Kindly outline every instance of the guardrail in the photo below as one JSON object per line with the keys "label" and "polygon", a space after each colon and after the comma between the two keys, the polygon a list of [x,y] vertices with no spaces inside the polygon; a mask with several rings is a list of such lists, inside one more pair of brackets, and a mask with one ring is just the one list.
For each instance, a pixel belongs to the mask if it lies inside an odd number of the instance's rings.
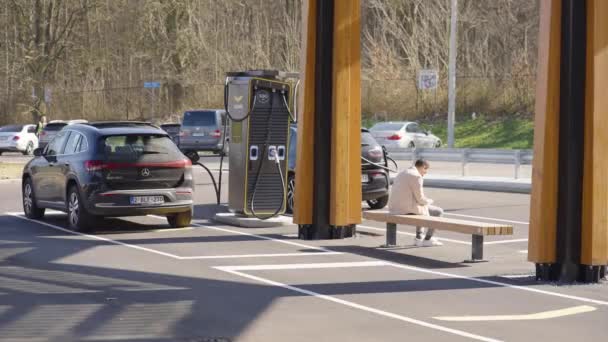
{"label": "guardrail", "polygon": [[462,176],[466,176],[466,165],[469,163],[509,164],[514,164],[514,178],[518,180],[521,165],[532,165],[533,154],[532,150],[516,150],[494,149],[438,148],[406,148],[404,149],[386,149],[390,157],[396,160],[415,160],[421,158],[431,161],[458,162],[462,164]]}

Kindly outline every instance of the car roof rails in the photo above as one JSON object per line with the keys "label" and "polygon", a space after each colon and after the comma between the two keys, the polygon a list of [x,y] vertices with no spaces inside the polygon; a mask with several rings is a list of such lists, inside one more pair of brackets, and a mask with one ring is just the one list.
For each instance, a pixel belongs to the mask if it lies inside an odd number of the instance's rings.
{"label": "car roof rails", "polygon": [[137,121],[102,121],[98,122],[94,122],[84,123],[87,125],[92,126],[96,128],[107,128],[122,127],[147,126],[153,128],[159,129],[159,127],[149,122]]}

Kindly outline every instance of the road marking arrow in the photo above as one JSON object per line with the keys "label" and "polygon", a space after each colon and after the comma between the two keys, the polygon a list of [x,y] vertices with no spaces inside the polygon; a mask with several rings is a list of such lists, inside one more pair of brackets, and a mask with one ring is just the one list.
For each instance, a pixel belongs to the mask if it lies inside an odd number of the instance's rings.
{"label": "road marking arrow", "polygon": [[556,318],[565,316],[585,313],[595,311],[596,307],[587,306],[578,306],[564,309],[548,311],[538,313],[517,315],[503,315],[481,316],[450,316],[432,317],[437,320],[465,322],[478,321],[507,321],[530,320],[539,320]]}

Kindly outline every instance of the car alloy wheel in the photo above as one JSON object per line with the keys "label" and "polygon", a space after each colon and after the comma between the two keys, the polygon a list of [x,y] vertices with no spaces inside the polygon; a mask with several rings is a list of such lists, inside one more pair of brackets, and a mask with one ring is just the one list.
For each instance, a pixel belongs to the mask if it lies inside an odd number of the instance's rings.
{"label": "car alloy wheel", "polygon": [[33,143],[31,142],[29,142],[26,147],[25,154],[29,156],[32,155],[33,151]]}
{"label": "car alloy wheel", "polygon": [[23,194],[23,199],[24,209],[26,216],[30,216],[32,212],[33,204],[33,197],[32,195],[33,193],[31,184],[29,182],[24,185]]}
{"label": "car alloy wheel", "polygon": [[71,227],[78,227],[79,219],[79,215],[80,211],[79,202],[78,196],[76,192],[72,192],[70,195],[68,207],[68,216],[69,222]]}

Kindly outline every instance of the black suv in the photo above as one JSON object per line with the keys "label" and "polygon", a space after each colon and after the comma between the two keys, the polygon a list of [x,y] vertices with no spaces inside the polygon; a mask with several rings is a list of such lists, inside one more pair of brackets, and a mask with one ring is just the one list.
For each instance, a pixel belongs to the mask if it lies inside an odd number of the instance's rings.
{"label": "black suv", "polygon": [[[388,171],[376,165],[386,166],[386,159],[383,149],[376,141],[367,129],[361,129],[361,156],[374,164],[362,160],[362,168],[361,172],[362,178],[362,199],[373,209],[382,209],[387,205],[389,197],[389,186],[390,184]],[[290,135],[288,161],[289,172],[288,177],[287,212],[292,213],[294,204],[297,139],[297,126],[293,125],[290,128]]]}
{"label": "black suv", "polygon": [[148,214],[165,215],[171,227],[183,227],[191,224],[193,196],[192,163],[183,155],[165,131],[148,123],[130,122],[107,122],[69,125],[62,129],[44,149],[35,149],[35,157],[24,168],[22,182],[22,195],[25,215],[33,220],[43,218],[46,207],[68,213],[69,228],[79,231],[89,228],[96,218],[107,217],[139,216]]}

